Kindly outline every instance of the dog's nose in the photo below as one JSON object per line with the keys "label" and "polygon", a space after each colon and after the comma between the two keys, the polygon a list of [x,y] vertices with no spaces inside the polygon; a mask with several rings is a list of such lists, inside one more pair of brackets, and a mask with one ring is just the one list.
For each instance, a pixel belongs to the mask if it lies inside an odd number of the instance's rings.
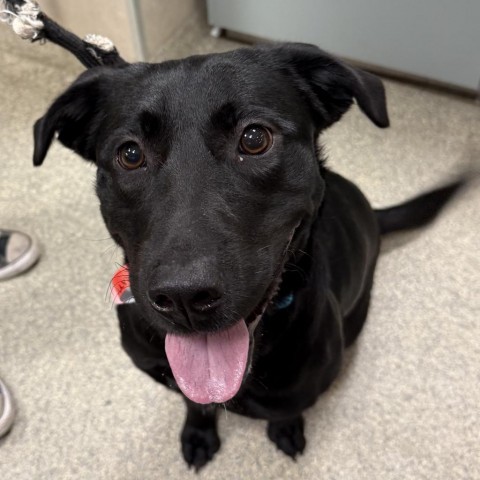
{"label": "dog's nose", "polygon": [[214,267],[215,263],[211,258],[200,258],[195,261],[180,268],[166,266],[157,268],[152,274],[149,281],[148,298],[153,308],[173,322],[188,328],[206,326],[206,322],[213,319],[212,314],[221,306],[224,294],[221,282],[215,280],[219,277]]}
{"label": "dog's nose", "polygon": [[224,300],[224,289],[215,257],[209,256],[199,256],[193,260],[185,262],[171,260],[169,264],[161,264],[152,271],[149,278],[147,294],[152,307],[173,323],[189,329],[193,328],[198,329],[209,327],[209,322],[214,323],[216,310],[221,306]]}
{"label": "dog's nose", "polygon": [[204,286],[195,288],[190,286],[159,286],[150,289],[148,293],[150,302],[155,309],[165,314],[178,313],[187,313],[206,314],[210,313],[218,307],[221,302],[222,295],[217,288]]}

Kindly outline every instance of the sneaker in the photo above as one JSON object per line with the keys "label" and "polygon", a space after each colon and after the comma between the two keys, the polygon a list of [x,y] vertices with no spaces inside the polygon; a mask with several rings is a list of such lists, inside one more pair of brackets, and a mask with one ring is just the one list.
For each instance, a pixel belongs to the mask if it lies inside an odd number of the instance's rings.
{"label": "sneaker", "polygon": [[15,416],[15,409],[13,403],[12,397],[9,391],[0,378],[0,437],[4,436],[11,429]]}
{"label": "sneaker", "polygon": [[0,280],[4,280],[20,274],[26,271],[36,263],[40,255],[40,251],[37,242],[31,237],[21,232],[6,230],[0,230]]}

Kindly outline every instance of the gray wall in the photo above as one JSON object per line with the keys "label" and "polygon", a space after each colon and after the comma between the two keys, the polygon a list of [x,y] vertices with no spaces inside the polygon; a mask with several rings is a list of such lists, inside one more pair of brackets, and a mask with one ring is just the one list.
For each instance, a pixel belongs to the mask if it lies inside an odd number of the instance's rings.
{"label": "gray wall", "polygon": [[477,89],[480,76],[480,0],[357,0],[207,0],[209,21],[211,25],[266,39],[298,41],[314,43],[331,52],[346,58],[392,70],[420,76],[470,89]]}

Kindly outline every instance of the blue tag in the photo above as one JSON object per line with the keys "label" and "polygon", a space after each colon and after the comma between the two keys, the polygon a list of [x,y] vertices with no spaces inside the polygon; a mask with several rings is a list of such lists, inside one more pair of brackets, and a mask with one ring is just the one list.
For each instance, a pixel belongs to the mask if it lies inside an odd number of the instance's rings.
{"label": "blue tag", "polygon": [[279,310],[284,309],[288,307],[292,304],[294,300],[294,296],[293,293],[290,293],[279,299],[275,302],[275,306],[277,310]]}

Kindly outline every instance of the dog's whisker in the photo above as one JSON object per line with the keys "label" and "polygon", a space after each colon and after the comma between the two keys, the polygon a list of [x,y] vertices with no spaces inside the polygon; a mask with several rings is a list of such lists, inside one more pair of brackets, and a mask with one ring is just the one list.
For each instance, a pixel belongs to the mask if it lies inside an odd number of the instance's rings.
{"label": "dog's whisker", "polygon": [[104,299],[105,303],[111,296],[111,295],[113,288],[113,279],[111,279],[108,284],[105,292]]}
{"label": "dog's whisker", "polygon": [[102,257],[108,253],[112,254],[110,256],[110,260],[112,260],[113,256],[116,252],[118,248],[119,247],[115,244],[108,246],[101,254]]}
{"label": "dog's whisker", "polygon": [[272,247],[272,245],[265,245],[267,246],[260,247],[257,251],[257,253],[260,253],[262,251]]}
{"label": "dog's whisker", "polygon": [[225,402],[221,402],[223,403],[221,404],[224,410],[225,414],[225,421],[228,421],[229,419],[228,412]]}
{"label": "dog's whisker", "polygon": [[95,242],[112,241],[112,237],[110,236],[102,238],[96,238],[82,237],[83,240],[88,241]]}

